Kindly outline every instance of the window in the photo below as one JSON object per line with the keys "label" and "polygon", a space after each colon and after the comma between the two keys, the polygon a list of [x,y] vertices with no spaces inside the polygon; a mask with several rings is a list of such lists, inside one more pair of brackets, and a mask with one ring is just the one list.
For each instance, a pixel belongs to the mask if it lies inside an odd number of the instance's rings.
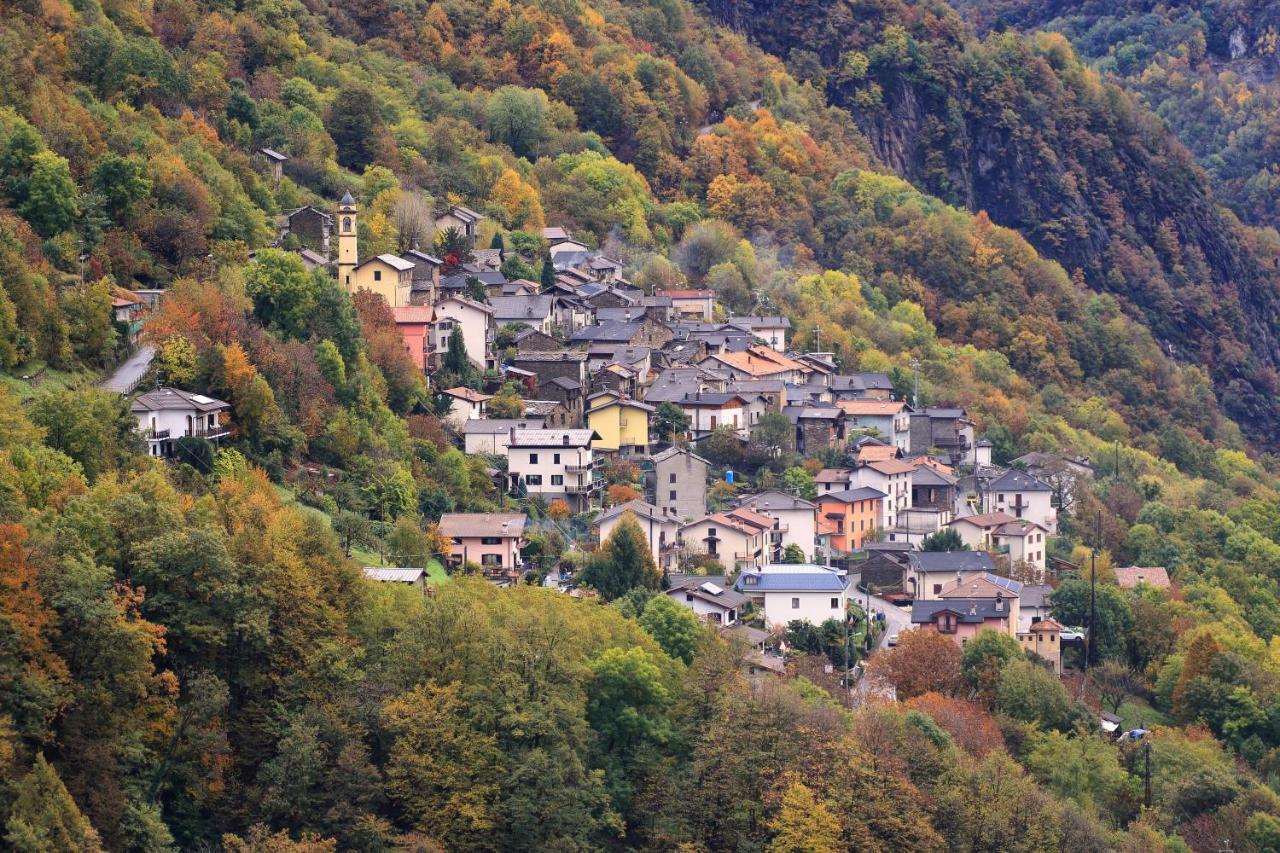
{"label": "window", "polygon": [[525,479],[526,485],[535,486],[542,486],[542,475],[537,474],[526,475]]}
{"label": "window", "polygon": [[693,594],[691,593],[687,593],[686,592],[685,597],[686,602],[693,602],[694,598]]}
{"label": "window", "polygon": [[382,275],[380,270],[374,270],[374,281],[381,281]]}
{"label": "window", "polygon": [[941,593],[942,588],[942,584],[933,584],[933,594],[937,595]]}
{"label": "window", "polygon": [[677,475],[673,471],[669,476],[669,483],[675,484],[677,480]]}
{"label": "window", "polygon": [[561,453],[553,453],[553,464],[560,464],[561,460]]}
{"label": "window", "polygon": [[530,453],[529,460],[530,464],[538,464],[539,460],[539,455],[536,453]]}
{"label": "window", "polygon": [[351,217],[344,217],[343,222],[343,232],[349,232],[352,230],[351,221]]}
{"label": "window", "polygon": [[712,430],[716,429],[718,425],[718,417],[714,415],[710,416],[710,426]]}
{"label": "window", "polygon": [[833,596],[830,600],[831,604],[830,605],[832,610],[839,609],[839,598]]}
{"label": "window", "polygon": [[708,527],[708,538],[714,538],[718,535],[715,527]]}
{"label": "window", "polygon": [[793,597],[791,600],[791,605],[792,609],[799,609],[800,605],[800,599],[797,597]]}
{"label": "window", "polygon": [[669,501],[677,501],[677,491],[672,489],[669,493]]}
{"label": "window", "polygon": [[999,493],[997,499],[999,503],[1004,503],[1005,501],[1005,496],[1003,493]]}
{"label": "window", "polygon": [[563,485],[564,481],[563,475],[551,475],[551,485],[556,486]]}
{"label": "window", "polygon": [[481,545],[500,545],[502,541],[500,537],[495,537],[488,536],[484,537],[481,537]]}

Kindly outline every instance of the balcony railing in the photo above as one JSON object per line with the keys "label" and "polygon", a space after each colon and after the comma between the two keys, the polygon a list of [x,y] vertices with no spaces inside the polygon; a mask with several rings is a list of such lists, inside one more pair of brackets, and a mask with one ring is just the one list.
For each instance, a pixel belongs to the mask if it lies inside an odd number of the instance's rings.
{"label": "balcony railing", "polygon": [[166,429],[164,430],[148,430],[144,432],[144,436],[149,440],[153,441],[169,439],[171,436],[171,430]]}
{"label": "balcony railing", "polygon": [[597,489],[597,481],[584,484],[565,484],[563,488],[567,494],[589,494]]}
{"label": "balcony railing", "polygon": [[593,472],[595,468],[595,462],[583,465],[581,464],[573,464],[565,465],[564,469],[566,473],[586,473]]}
{"label": "balcony railing", "polygon": [[229,428],[221,425],[204,429],[199,429],[190,431],[189,435],[193,437],[209,439],[222,437],[229,434]]}

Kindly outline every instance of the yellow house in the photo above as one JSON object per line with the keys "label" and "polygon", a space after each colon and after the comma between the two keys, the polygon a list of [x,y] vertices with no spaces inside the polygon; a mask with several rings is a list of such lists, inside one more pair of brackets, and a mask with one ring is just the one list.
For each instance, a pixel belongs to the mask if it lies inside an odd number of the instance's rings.
{"label": "yellow house", "polygon": [[382,254],[369,259],[355,267],[351,272],[346,286],[349,292],[354,293],[359,290],[366,290],[382,295],[390,307],[407,307],[410,303],[414,264],[392,254]]}
{"label": "yellow house", "polygon": [[644,455],[648,451],[651,415],[654,411],[654,407],[612,391],[603,391],[588,397],[587,426],[595,431],[600,437],[593,446],[597,451],[617,451],[625,455]]}

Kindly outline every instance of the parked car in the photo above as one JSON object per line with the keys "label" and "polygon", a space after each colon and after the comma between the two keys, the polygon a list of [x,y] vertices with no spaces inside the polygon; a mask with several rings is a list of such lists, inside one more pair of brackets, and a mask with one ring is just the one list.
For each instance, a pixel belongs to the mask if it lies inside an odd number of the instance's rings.
{"label": "parked car", "polygon": [[889,635],[886,642],[888,647],[895,647],[898,643],[899,638],[899,634],[895,632],[895,633]]}

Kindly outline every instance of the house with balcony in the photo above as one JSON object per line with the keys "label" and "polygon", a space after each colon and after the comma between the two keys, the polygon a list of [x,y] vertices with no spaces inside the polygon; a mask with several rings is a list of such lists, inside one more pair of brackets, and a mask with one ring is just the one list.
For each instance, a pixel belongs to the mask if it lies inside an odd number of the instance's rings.
{"label": "house with balcony", "polygon": [[772,564],[743,571],[733,587],[763,609],[766,625],[771,629],[783,628],[792,621],[804,621],[816,626],[830,619],[845,620],[851,587],[845,570],[814,564]]}
{"label": "house with balcony", "polygon": [[439,532],[451,541],[449,561],[451,567],[457,569],[468,563],[478,564],[488,576],[510,575],[519,573],[523,563],[520,551],[525,544],[524,535],[527,519],[525,513],[445,513],[439,521]]}
{"label": "house with balcony", "polygon": [[740,497],[737,502],[738,506],[750,509],[773,520],[774,524],[768,533],[767,551],[770,562],[781,563],[786,548],[791,545],[798,546],[806,561],[813,558],[817,534],[817,507],[814,503],[779,490],[770,490],[756,494]]}
{"label": "house with balcony", "polygon": [[229,434],[228,426],[222,421],[222,414],[230,409],[229,403],[210,397],[173,388],[161,387],[138,396],[131,404],[131,411],[137,419],[138,429],[146,441],[149,455],[157,457],[172,457],[177,439],[185,437],[201,438],[215,441]]}
{"label": "house with balcony", "polygon": [[461,429],[464,443],[464,452],[468,455],[483,454],[501,456],[505,456],[510,443],[510,436],[514,430],[543,429],[546,425],[541,417],[527,417],[519,419],[494,419],[490,418],[470,419],[464,422]]}
{"label": "house with balcony", "polygon": [[714,296],[714,291],[705,289],[691,290],[659,290],[654,291],[655,296],[670,298],[674,312],[682,317],[696,319],[706,322],[711,322],[713,316]]}
{"label": "house with balcony", "polygon": [[984,513],[1004,512],[1018,519],[1027,520],[1039,525],[1051,533],[1056,533],[1056,512],[1052,505],[1053,490],[1050,486],[1028,473],[1014,469],[988,480],[981,490]]}
{"label": "house with balcony", "polygon": [[596,503],[604,481],[599,477],[593,445],[601,437],[592,429],[549,430],[545,429],[513,429],[509,437],[507,450],[509,487],[514,494],[540,498],[548,503],[563,499],[574,512],[583,512]]}
{"label": "house with balcony", "polygon": [[850,478],[851,488],[869,487],[885,493],[883,523],[890,541],[897,541],[895,532],[899,525],[899,512],[912,508],[911,477],[915,467],[902,460],[890,459],[857,466],[851,471]]}
{"label": "house with balcony", "polygon": [[647,456],[650,438],[650,418],[654,411],[654,407],[615,391],[604,391],[591,395],[587,400],[586,425],[601,437],[594,447],[597,451],[615,453],[625,456]]}
{"label": "house with balcony", "polygon": [[630,517],[639,525],[648,543],[656,565],[661,567],[670,562],[678,538],[681,521],[675,516],[646,501],[636,499],[619,504],[601,513],[595,521],[599,544],[604,543],[622,518]]}
{"label": "house with balcony", "polygon": [[429,364],[434,324],[434,311],[430,305],[406,305],[392,308],[397,330],[411,359],[419,370],[426,370]]}
{"label": "house with balcony", "polygon": [[757,568],[766,564],[769,535],[775,520],[747,508],[739,507],[729,510],[711,514],[681,526],[679,534],[679,548],[685,556],[707,556],[719,562],[728,575],[742,568]]}
{"label": "house with balcony", "polygon": [[884,526],[884,504],[888,497],[885,492],[870,486],[819,493],[817,501],[818,515],[817,535],[831,555],[844,555],[861,549],[868,538]]}
{"label": "house with balcony", "polygon": [[704,622],[718,626],[732,626],[737,624],[741,610],[749,600],[745,595],[733,589],[728,578],[718,576],[672,575],[670,587],[664,593],[672,600],[690,609]]}

